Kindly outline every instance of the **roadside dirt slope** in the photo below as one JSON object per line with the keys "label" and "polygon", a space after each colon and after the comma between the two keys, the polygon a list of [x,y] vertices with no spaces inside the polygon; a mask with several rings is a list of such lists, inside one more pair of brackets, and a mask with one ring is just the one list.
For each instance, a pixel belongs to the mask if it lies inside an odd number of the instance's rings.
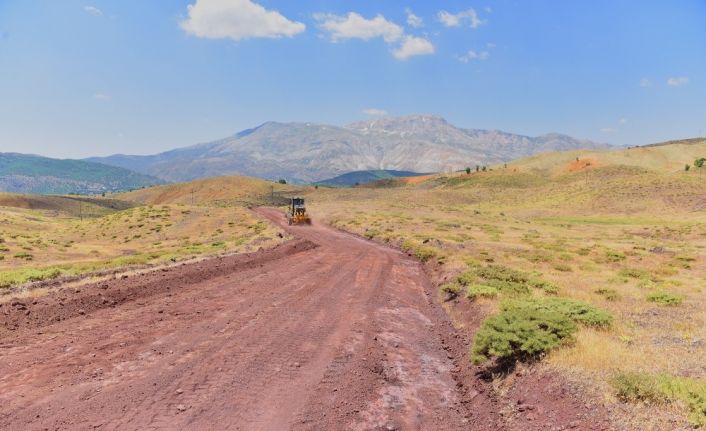
{"label": "roadside dirt slope", "polygon": [[[99,284],[59,290],[39,299],[6,301],[0,309],[0,429],[218,429],[273,430],[297,429],[408,430],[501,429],[494,400],[482,385],[463,385],[466,340],[460,340],[440,307],[434,303],[432,288],[418,263],[402,253],[321,225],[288,228],[299,240],[268,251],[206,261]],[[283,226],[280,212],[261,208],[260,214]]]}

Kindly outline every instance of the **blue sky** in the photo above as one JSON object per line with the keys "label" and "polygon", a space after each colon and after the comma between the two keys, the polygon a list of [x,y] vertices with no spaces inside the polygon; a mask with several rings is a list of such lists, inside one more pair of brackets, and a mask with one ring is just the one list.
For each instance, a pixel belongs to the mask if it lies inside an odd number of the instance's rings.
{"label": "blue sky", "polygon": [[435,112],[461,127],[495,129],[530,135],[556,132],[621,145],[634,145],[706,134],[706,2],[702,0],[664,1],[613,0],[351,1],[218,0],[150,1],[0,0],[0,149],[68,158],[121,153],[147,154],[220,138],[270,120],[342,124],[385,113],[392,115]]}

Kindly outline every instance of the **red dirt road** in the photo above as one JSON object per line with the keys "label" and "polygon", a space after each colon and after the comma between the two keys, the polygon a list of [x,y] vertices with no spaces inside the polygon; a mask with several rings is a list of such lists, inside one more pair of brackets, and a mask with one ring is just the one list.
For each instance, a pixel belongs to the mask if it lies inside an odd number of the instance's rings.
{"label": "red dirt road", "polygon": [[[47,429],[151,430],[155,429],[314,430],[416,430],[499,429],[491,399],[482,389],[463,385],[467,344],[453,330],[418,262],[399,252],[320,225],[285,228],[299,239],[272,250],[205,261],[75,289],[59,289],[39,299],[10,301],[0,306],[0,429],[24,430]],[[280,212],[261,208],[261,214],[282,226]]]}

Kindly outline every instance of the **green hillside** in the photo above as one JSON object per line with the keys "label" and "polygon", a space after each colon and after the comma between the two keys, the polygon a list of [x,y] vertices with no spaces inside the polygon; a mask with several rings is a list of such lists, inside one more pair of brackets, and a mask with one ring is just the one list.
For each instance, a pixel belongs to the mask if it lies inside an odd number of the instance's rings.
{"label": "green hillside", "polygon": [[386,170],[366,170],[351,172],[332,178],[315,183],[317,185],[336,187],[348,187],[377,181],[385,179],[426,175],[424,174],[408,171]]}
{"label": "green hillside", "polygon": [[163,183],[161,180],[125,169],[87,161],[48,158],[39,156],[14,153],[0,153],[0,191],[41,194],[96,193],[124,191]]}

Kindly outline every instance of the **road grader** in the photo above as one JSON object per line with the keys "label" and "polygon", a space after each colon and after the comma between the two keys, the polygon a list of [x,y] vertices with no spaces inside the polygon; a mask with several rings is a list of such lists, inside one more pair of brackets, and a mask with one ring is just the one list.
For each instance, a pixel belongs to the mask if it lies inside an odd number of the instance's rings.
{"label": "road grader", "polygon": [[303,198],[296,197],[291,199],[290,204],[286,215],[287,217],[288,225],[311,224],[311,219],[306,211],[305,203]]}

